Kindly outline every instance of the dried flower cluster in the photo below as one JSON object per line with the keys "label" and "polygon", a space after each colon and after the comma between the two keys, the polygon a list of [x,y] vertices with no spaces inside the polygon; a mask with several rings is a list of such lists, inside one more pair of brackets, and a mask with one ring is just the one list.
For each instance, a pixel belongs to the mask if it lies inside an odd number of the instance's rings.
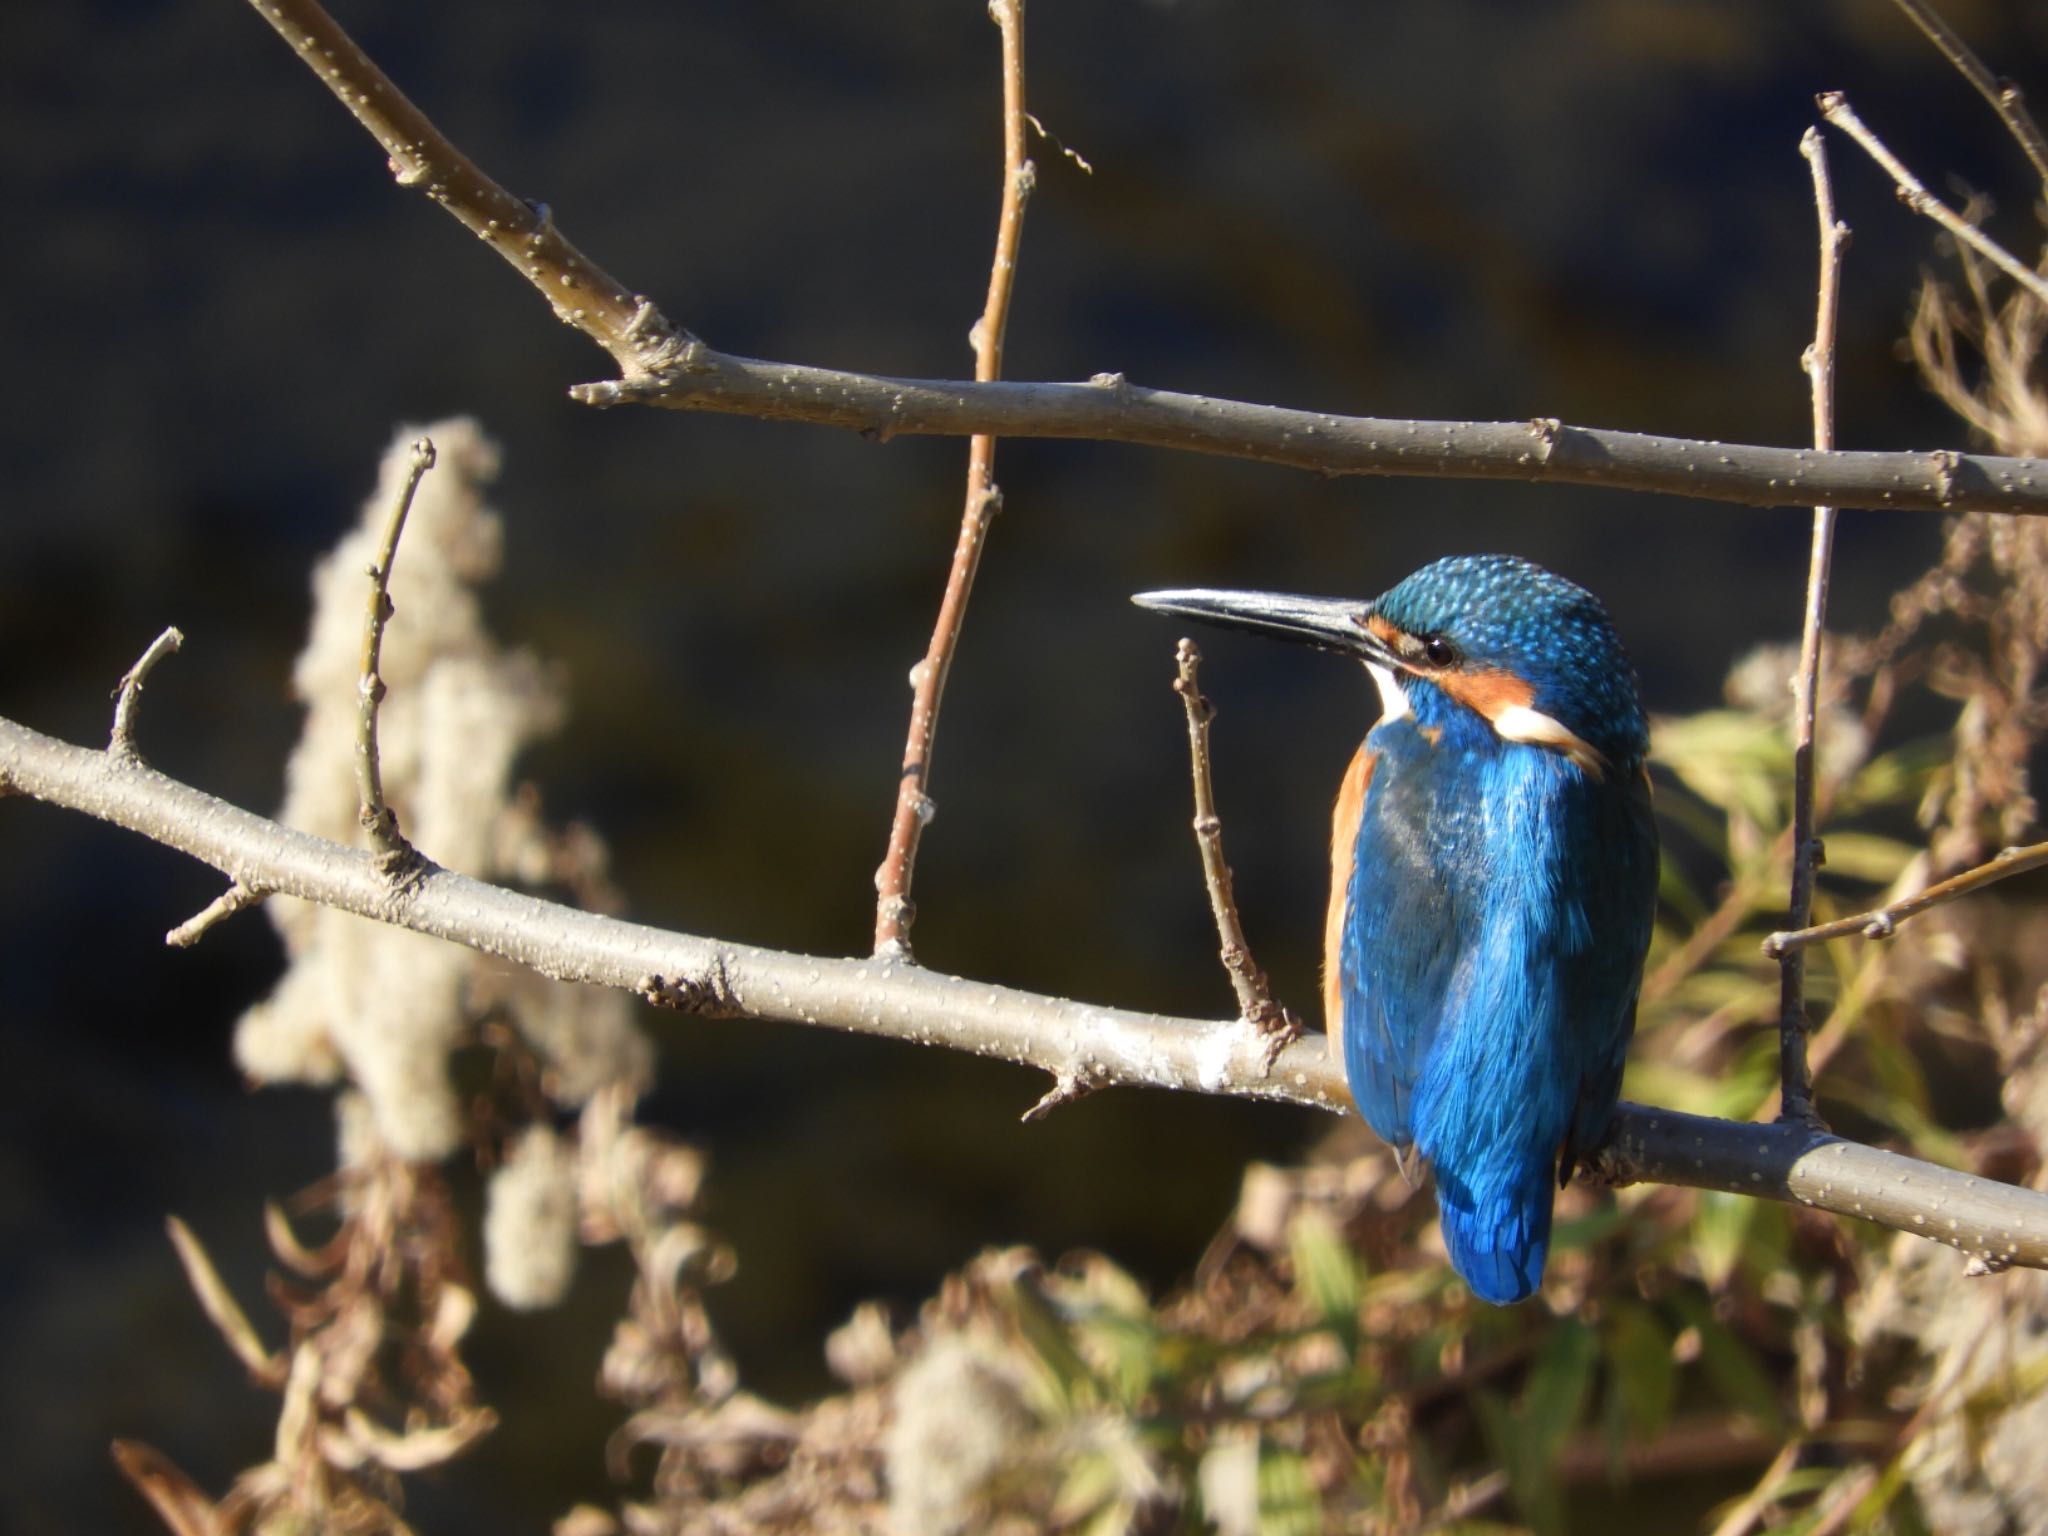
{"label": "dried flower cluster", "polygon": [[[559,689],[532,655],[500,650],[483,624],[476,586],[496,573],[502,525],[480,498],[499,457],[472,421],[457,419],[429,426],[440,462],[419,489],[389,587],[392,607],[379,669],[389,691],[377,725],[385,792],[408,838],[440,864],[481,878],[591,880],[589,839],[550,837],[530,796],[514,793],[511,768],[519,751],[562,720]],[[267,904],[292,962],[273,994],[246,1013],[235,1036],[238,1061],[258,1081],[354,1082],[368,1098],[383,1136],[402,1157],[431,1161],[456,1149],[465,1124],[449,1075],[449,1057],[472,1038],[487,1009],[508,1019],[545,1062],[547,1091],[560,1103],[578,1105],[605,1082],[645,1082],[652,1057],[623,996],[521,975],[454,945],[279,897]],[[283,823],[344,842],[363,842],[354,772],[365,577],[393,497],[405,480],[416,430],[399,431],[359,524],[317,567],[311,636],[293,671],[294,690],[306,709],[306,725],[288,763]]]}

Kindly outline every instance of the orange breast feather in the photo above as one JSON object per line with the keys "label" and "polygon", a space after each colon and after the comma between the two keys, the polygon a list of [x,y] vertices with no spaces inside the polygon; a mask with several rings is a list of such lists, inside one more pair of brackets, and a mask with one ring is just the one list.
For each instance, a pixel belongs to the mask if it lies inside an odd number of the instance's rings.
{"label": "orange breast feather", "polygon": [[1325,1025],[1332,1052],[1341,1056],[1343,989],[1341,950],[1359,826],[1367,793],[1376,763],[1376,754],[1366,745],[1361,743],[1340,784],[1333,815],[1331,845],[1331,884],[1326,918],[1323,977]]}

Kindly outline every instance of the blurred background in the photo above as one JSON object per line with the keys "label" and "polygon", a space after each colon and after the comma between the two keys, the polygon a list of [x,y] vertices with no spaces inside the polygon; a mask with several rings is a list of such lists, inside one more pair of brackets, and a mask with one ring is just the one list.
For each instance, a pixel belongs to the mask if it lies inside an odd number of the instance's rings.
{"label": "blurred background", "polygon": [[[352,520],[395,426],[466,411],[505,448],[506,570],[488,597],[496,632],[566,667],[571,722],[525,765],[551,813],[597,829],[636,919],[787,949],[864,951],[904,733],[907,667],[922,653],[954,540],[965,445],[569,403],[608,363],[438,210],[393,186],[379,149],[238,0],[17,0],[0,57],[0,314],[10,360],[0,415],[0,714],[80,742],[104,739],[113,681],[166,623],[188,643],[152,680],[141,736],[158,767],[249,807],[274,807],[298,719],[287,678],[306,626],[309,566]],[[1044,126],[1008,345],[1011,377],[1074,379],[1114,369],[1143,384],[1357,414],[1562,420],[1707,439],[1805,442],[1815,222],[1799,141],[1816,91],[1838,87],[1937,191],[2011,193],[1991,226],[2032,249],[2024,163],[1978,99],[1887,3],[1835,3],[1037,0],[1028,14],[1029,102]],[[1230,1010],[1190,841],[1181,714],[1168,688],[1174,632],[1126,603],[1140,587],[1204,582],[1369,595],[1438,553],[1502,549],[1538,558],[1605,596],[1660,713],[1708,705],[1734,657],[1796,630],[1807,516],[1518,485],[1348,480],[1108,445],[1013,441],[997,453],[1004,499],[946,702],[918,886],[920,958],[947,971],[1130,1006],[1213,1016]],[[966,375],[997,206],[996,36],[980,4],[590,1],[579,8],[345,0],[335,14],[459,145],[677,321],[728,352],[905,375]],[[189,1220],[243,1296],[261,1294],[261,1206],[333,1167],[324,1096],[245,1089],[227,1051],[232,1024],[282,967],[269,924],[246,916],[184,953],[159,938],[217,892],[209,871],[79,817],[16,801],[0,821],[0,1481],[15,1531],[157,1528],[105,1459],[113,1435],[149,1440],[212,1489],[265,1453],[274,1412],[198,1315],[162,1233],[167,1211]],[[1234,1201],[1246,1158],[1298,1156],[1330,1128],[1321,1116],[1192,1097],[1107,1093],[1022,1127],[1041,1081],[1000,1065],[816,1031],[652,1016],[662,1073],[647,1116],[709,1152],[708,1220],[742,1266],[711,1307],[749,1385],[774,1397],[822,1389],[822,1337],[867,1296],[910,1305],[986,1243],[1101,1247],[1155,1286],[1184,1275]],[[1352,671],[1248,640],[1206,639],[1228,847],[1251,937],[1287,1000],[1313,1009],[1328,795],[1370,709]],[[424,1529],[536,1529],[538,1512],[606,1493],[601,1447],[618,1414],[588,1390],[627,1272],[599,1256],[562,1312],[516,1330],[487,1306],[473,1360],[489,1398],[547,1406],[414,1499]],[[1902,449],[1961,441],[1896,352],[1930,236],[1873,166],[1830,142],[1850,250],[1839,374],[1842,444]],[[1939,546],[1937,519],[1856,514],[1842,531],[1834,621],[1864,629]],[[1951,0],[1946,12],[1994,67],[2048,91],[2048,11]]]}

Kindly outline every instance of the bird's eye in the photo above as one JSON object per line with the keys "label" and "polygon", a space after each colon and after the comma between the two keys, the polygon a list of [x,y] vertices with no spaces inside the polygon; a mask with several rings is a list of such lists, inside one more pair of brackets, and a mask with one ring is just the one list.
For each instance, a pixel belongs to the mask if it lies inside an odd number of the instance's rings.
{"label": "bird's eye", "polygon": [[1442,634],[1429,634],[1421,637],[1421,647],[1424,655],[1431,665],[1442,668],[1451,666],[1459,657],[1455,646]]}

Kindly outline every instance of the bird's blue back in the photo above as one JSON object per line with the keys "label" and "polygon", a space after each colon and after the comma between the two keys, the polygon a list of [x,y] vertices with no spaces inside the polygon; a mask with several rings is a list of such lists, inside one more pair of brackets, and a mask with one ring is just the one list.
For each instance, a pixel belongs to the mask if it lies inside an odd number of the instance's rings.
{"label": "bird's blue back", "polygon": [[[1572,637],[1549,609],[1557,595],[1543,588],[1530,597],[1534,612],[1517,628],[1513,603],[1491,593],[1487,613],[1499,633],[1467,631],[1473,667],[1482,661],[1593,752],[1572,755],[1554,745],[1508,739],[1458,691],[1469,683],[1405,677],[1405,710],[1390,709],[1360,750],[1364,794],[1341,808],[1336,832],[1329,993],[1338,1010],[1347,1078],[1364,1117],[1391,1144],[1416,1147],[1434,1165],[1445,1240],[1455,1267],[1479,1296],[1497,1304],[1522,1299],[1538,1286],[1547,1252],[1555,1177],[1605,1138],[1616,1101],[1653,913],[1657,852],[1643,762],[1647,742],[1628,667],[1596,606],[1597,633]],[[1456,588],[1418,600],[1402,627],[1456,629]],[[1478,561],[1439,562],[1402,585],[1463,575]],[[1498,562],[1511,575],[1527,573],[1591,603],[1580,590],[1521,562]],[[1573,675],[1593,662],[1620,669],[1615,677]],[[1377,606],[1400,618],[1400,587]]]}

